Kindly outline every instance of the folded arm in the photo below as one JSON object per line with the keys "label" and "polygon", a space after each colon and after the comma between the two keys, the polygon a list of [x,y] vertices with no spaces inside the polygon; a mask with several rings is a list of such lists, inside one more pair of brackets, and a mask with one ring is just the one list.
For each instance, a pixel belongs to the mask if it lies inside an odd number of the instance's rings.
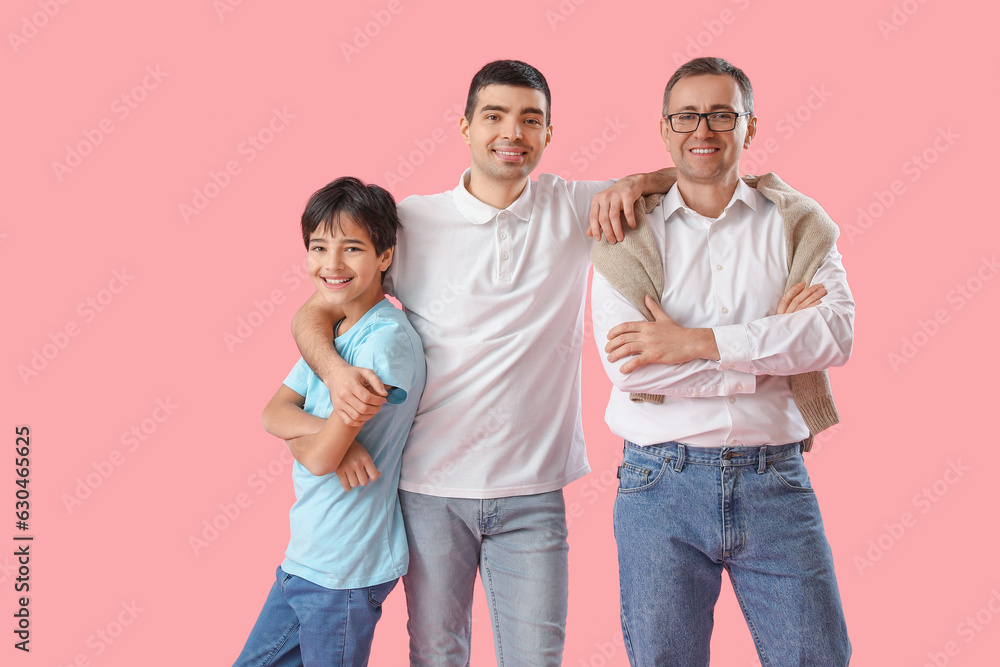
{"label": "folded arm", "polygon": [[789,313],[758,319],[745,324],[715,327],[714,331],[720,353],[720,367],[753,374],[786,376],[827,369],[845,364],[851,355],[853,344],[854,312],[854,300],[847,283],[840,253],[833,247],[811,280],[814,285],[821,284],[825,289],[821,304]]}
{"label": "folded arm", "polygon": [[[304,397],[283,384],[269,402],[264,411],[263,420],[267,431],[285,440],[295,459],[312,474],[321,476],[336,471],[361,427],[348,426],[338,418],[324,419],[306,413],[303,409]],[[302,435],[302,430],[318,425],[320,429]]]}
{"label": "folded arm", "polygon": [[[600,346],[605,342],[602,359],[609,377],[618,389],[632,393],[646,393],[688,397],[729,395],[755,392],[757,375],[791,375],[843,363],[849,354],[853,317],[853,301],[840,292],[832,298],[833,304],[823,304],[828,294],[823,284],[793,285],[779,301],[775,315],[732,327],[694,328],[683,327],[667,315],[652,297],[646,296],[646,305],[654,315],[654,321],[647,322],[639,311],[599,274],[595,273],[592,304],[595,338]],[[760,340],[780,349],[774,353],[752,357],[750,363],[742,363],[740,355],[747,349],[765,349]],[[850,313],[846,330],[830,334],[828,344],[815,348],[823,334],[843,328],[827,326],[828,320],[843,325],[845,311]],[[759,348],[744,342],[752,334]],[[836,272],[832,270],[821,275],[834,280]]]}
{"label": "folded arm", "polygon": [[[734,371],[720,371],[718,362],[696,357],[701,353],[711,357],[712,347],[705,333],[711,334],[711,329],[698,330],[689,341],[680,342],[676,330],[665,333],[659,331],[661,322],[647,322],[641,312],[626,298],[613,288],[600,273],[594,272],[592,291],[592,313],[595,337],[602,362],[611,381],[619,390],[630,393],[649,393],[680,397],[719,396],[753,392],[755,385],[753,375]],[[681,345],[662,350],[663,336],[671,337]],[[649,298],[646,307],[653,306],[657,315],[663,312],[655,301]],[[661,320],[665,328],[679,327],[672,319],[669,324]],[[654,357],[671,361],[653,361]]]}

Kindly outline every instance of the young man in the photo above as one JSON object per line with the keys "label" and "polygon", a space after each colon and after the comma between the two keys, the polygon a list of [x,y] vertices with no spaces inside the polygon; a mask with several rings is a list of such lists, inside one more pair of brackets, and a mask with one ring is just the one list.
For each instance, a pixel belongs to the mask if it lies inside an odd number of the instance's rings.
{"label": "young man", "polygon": [[[779,207],[761,195],[773,175],[752,179],[759,191],[740,180],[737,162],[756,132],[751,83],[743,72],[722,59],[701,58],[685,64],[669,79],[664,96],[660,134],[678,170],[677,183],[647,214],[650,244],[663,271],[662,295],[626,298],[622,280],[595,272],[592,294],[596,341],[607,341],[605,367],[615,386],[605,415],[611,430],[626,440],[614,515],[619,554],[623,632],[632,665],[708,666],[714,607],[726,569],[765,666],[806,665],[814,667],[847,665],[851,652],[833,566],[818,507],[801,455],[815,432],[837,419],[831,396],[823,394],[825,376],[814,373],[846,362],[852,349],[854,304],[835,242],[836,229],[817,205],[800,217],[785,199]],[[654,321],[640,321],[645,307]],[[782,299],[789,282],[797,285]],[[819,295],[823,303],[806,308]]]}
{"label": "young man", "polygon": [[[264,409],[264,428],[287,442],[296,460],[292,470],[297,499],[290,512],[290,541],[270,594],[237,662],[236,667],[340,665],[358,667],[367,665],[375,626],[381,615],[381,605],[407,568],[408,554],[397,489],[402,452],[425,380],[425,366],[419,338],[402,313],[383,297],[382,276],[391,263],[399,224],[392,196],[383,189],[345,176],[313,194],[300,220],[310,274],[321,298],[344,314],[335,327],[336,349],[345,360],[376,369],[389,388],[387,404],[362,426],[350,426],[333,415],[328,389],[301,359]],[[360,475],[367,487],[363,491],[349,492]]]}
{"label": "young man", "polygon": [[[454,190],[435,195],[410,197],[398,205],[404,229],[384,286],[405,306],[407,317],[423,339],[429,378],[404,453],[400,492],[411,556],[406,578],[411,665],[469,665],[472,596],[478,570],[488,594],[498,663],[505,665],[559,666],[564,643],[568,590],[567,533],[562,488],[588,472],[581,425],[580,386],[584,307],[589,261],[588,217],[593,196],[611,183],[569,182],[548,174],[528,180],[552,137],[549,89],[540,71],[517,60],[486,64],[473,79],[460,131],[473,159]],[[362,420],[380,403],[381,383],[372,373],[347,367],[330,352],[330,323],[337,318],[315,294],[297,316],[293,328],[304,356],[337,396],[344,421]],[[607,222],[622,204],[627,212],[640,194],[664,191],[669,185],[657,174],[627,177],[610,190],[599,218]],[[606,236],[619,236],[621,230],[603,229]]]}

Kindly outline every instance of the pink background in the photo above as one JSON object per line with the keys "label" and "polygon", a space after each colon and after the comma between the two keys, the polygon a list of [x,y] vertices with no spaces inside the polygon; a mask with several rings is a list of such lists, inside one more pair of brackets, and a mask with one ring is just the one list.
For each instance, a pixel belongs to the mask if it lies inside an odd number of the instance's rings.
{"label": "pink background", "polygon": [[[832,545],[857,665],[995,665],[1000,649],[1000,581],[995,513],[983,510],[997,492],[988,457],[995,444],[992,338],[1000,280],[994,280],[998,237],[988,165],[995,161],[998,101],[995,5],[909,0],[827,3],[732,0],[635,6],[589,0],[491,4],[368,0],[337,8],[319,3],[209,0],[162,3],[9,0],[2,11],[6,213],[0,221],[0,266],[4,287],[3,427],[7,444],[0,473],[0,606],[3,664],[132,666],[231,664],[255,620],[287,541],[287,511],[293,497],[284,445],[261,430],[259,412],[296,358],[288,320],[310,292],[296,223],[309,193],[341,174],[390,185],[396,197],[451,189],[470,160],[456,129],[470,78],[488,60],[519,57],[541,68],[552,86],[554,137],[540,168],[575,179],[615,177],[668,164],[656,129],[663,85],[677,64],[697,55],[722,55],[748,71],[757,91],[758,135],[746,169],[775,172],[822,203],[844,230],[840,245],[857,300],[857,339],[851,363],[831,373],[844,423],[820,440],[808,463]],[[584,350],[585,424],[593,473],[566,489],[571,515],[571,589],[566,666],[627,665],[618,625],[617,570],[611,515],[620,443],[602,423],[609,385],[590,342]],[[31,653],[15,651],[14,464],[14,427],[31,427]],[[758,665],[748,632],[727,583],[717,609],[713,665]],[[387,602],[372,658],[375,665],[405,665],[405,605],[401,586]],[[485,600],[474,609],[474,666],[494,662]],[[181,206],[204,207],[185,219]]]}

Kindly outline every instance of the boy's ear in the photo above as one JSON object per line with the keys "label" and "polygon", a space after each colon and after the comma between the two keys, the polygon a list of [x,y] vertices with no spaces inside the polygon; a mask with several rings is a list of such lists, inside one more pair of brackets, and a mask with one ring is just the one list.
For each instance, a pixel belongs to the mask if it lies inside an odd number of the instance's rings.
{"label": "boy's ear", "polygon": [[379,257],[379,269],[383,271],[387,270],[391,263],[393,256],[394,246],[386,249]]}

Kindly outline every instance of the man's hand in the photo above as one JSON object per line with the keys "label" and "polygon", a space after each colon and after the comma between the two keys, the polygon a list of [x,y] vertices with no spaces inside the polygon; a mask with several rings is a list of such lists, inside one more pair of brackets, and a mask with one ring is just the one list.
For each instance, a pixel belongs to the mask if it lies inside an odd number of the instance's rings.
{"label": "man's hand", "polygon": [[596,194],[592,200],[589,219],[591,223],[586,234],[599,241],[603,238],[612,244],[623,240],[622,212],[630,229],[635,229],[634,204],[642,195],[642,175],[630,175],[620,180],[608,188]]}
{"label": "man's hand", "polygon": [[609,343],[605,347],[610,363],[629,356],[633,357],[620,367],[620,372],[626,374],[646,364],[654,363],[671,365],[683,363],[698,358],[719,360],[719,354],[713,331],[708,328],[685,328],[667,316],[655,299],[647,295],[644,302],[654,317],[653,322],[625,322],[611,329],[608,334]]}
{"label": "man's hand", "polygon": [[803,281],[792,286],[782,297],[777,307],[776,314],[782,314],[791,313],[806,309],[820,304],[822,297],[826,295],[826,290],[822,284],[813,285],[808,287]]}
{"label": "man's hand", "polygon": [[367,450],[355,439],[345,454],[340,464],[335,471],[344,490],[349,491],[358,486],[363,486],[381,476]]}
{"label": "man's hand", "polygon": [[634,203],[644,195],[663,194],[669,191],[676,181],[677,177],[676,167],[668,167],[657,171],[626,176],[607,189],[595,195],[592,201],[589,219],[590,223],[587,234],[599,241],[603,238],[610,244],[614,244],[624,239],[624,231],[622,223],[622,211],[630,229],[635,229]]}
{"label": "man's hand", "polygon": [[387,392],[375,372],[369,369],[353,367],[345,362],[332,371],[330,380],[327,384],[330,392],[334,408],[334,413],[346,426],[360,427],[375,415],[386,401]]}

